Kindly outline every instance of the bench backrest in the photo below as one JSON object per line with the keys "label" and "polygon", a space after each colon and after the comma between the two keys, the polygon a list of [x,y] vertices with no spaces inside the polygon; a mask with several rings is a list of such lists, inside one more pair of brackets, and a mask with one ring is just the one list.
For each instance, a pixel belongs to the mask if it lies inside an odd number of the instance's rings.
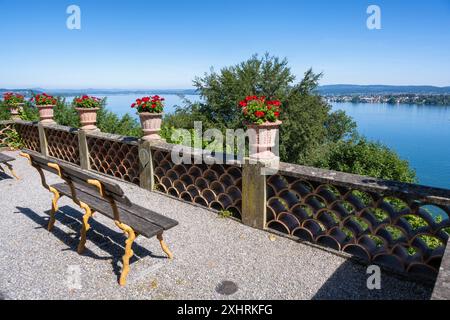
{"label": "bench backrest", "polygon": [[62,178],[82,186],[82,187],[91,189],[95,192],[99,192],[98,188],[87,181],[92,180],[96,180],[100,182],[106,195],[110,196],[116,201],[120,202],[127,205],[131,205],[130,200],[125,196],[123,191],[119,185],[93,174],[88,171],[52,158],[48,158],[39,153],[28,150],[24,150],[21,152],[28,154],[33,165],[55,174],[60,174],[54,167],[49,166],[49,163],[57,164],[59,167],[61,172]]}

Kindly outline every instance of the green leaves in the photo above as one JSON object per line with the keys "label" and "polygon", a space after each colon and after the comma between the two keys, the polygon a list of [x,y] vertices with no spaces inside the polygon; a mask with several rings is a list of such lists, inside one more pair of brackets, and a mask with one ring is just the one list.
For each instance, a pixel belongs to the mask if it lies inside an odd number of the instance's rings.
{"label": "green leaves", "polygon": [[335,144],[330,144],[328,150],[324,156],[325,160],[320,165],[326,168],[384,179],[413,183],[417,181],[415,171],[409,167],[409,163],[405,160],[400,159],[398,155],[387,147],[379,143],[367,141],[365,138],[357,137],[347,141],[340,141]]}

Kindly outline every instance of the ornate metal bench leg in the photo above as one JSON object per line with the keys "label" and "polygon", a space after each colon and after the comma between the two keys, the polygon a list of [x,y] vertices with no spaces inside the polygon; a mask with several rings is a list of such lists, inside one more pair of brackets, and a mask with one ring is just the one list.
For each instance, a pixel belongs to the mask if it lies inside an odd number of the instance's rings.
{"label": "ornate metal bench leg", "polygon": [[164,242],[163,237],[163,233],[157,235],[157,239],[159,240],[162,250],[166,253],[169,259],[173,259],[173,255],[169,249],[166,243]]}
{"label": "ornate metal bench leg", "polygon": [[80,202],[80,207],[85,210],[85,214],[83,216],[83,223],[81,232],[81,236],[77,251],[80,255],[83,252],[85,248],[86,238],[87,231],[91,228],[88,222],[89,218],[92,216],[92,212],[90,208],[86,203]]}
{"label": "ornate metal bench leg", "polygon": [[58,205],[57,203],[60,197],[60,195],[58,191],[54,188],[53,187],[49,187],[49,190],[52,192],[54,196],[52,200],[52,207],[50,215],[50,219],[48,225],[48,231],[51,231],[54,225],[55,221],[55,213],[56,213],[58,209]]}
{"label": "ornate metal bench leg", "polygon": [[8,169],[14,177],[15,178],[18,180],[20,180],[20,179],[16,174],[11,164],[5,163],[5,165],[6,165]]}
{"label": "ornate metal bench leg", "polygon": [[127,234],[127,239],[125,243],[126,244],[125,249],[125,253],[123,256],[123,269],[120,278],[119,283],[122,287],[126,285],[126,279],[130,269],[129,264],[129,259],[133,256],[134,252],[131,248],[134,241],[136,237],[134,230],[129,226],[116,220],[115,222],[117,226]]}

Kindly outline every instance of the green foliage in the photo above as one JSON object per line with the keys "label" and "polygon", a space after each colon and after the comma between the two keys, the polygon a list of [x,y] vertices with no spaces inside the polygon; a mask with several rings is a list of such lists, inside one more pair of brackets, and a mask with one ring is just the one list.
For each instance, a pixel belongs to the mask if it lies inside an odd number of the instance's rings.
{"label": "green foliage", "polygon": [[19,149],[23,147],[23,143],[19,134],[14,129],[6,130],[3,129],[0,136],[0,147],[7,147],[13,149]]}
{"label": "green foliage", "polygon": [[78,114],[76,110],[70,105],[66,104],[65,98],[61,100],[59,100],[54,108],[54,119],[56,123],[61,125],[73,127],[77,128],[80,127],[80,123]]}
{"label": "green foliage", "polygon": [[378,178],[406,182],[412,183],[416,182],[416,172],[409,167],[409,163],[405,160],[400,159],[396,153],[387,147],[379,143],[370,141],[361,137],[357,137],[349,140],[342,140],[336,143],[328,145],[328,149],[325,153],[323,158],[320,159],[314,164],[321,167],[334,170],[353,173]]}
{"label": "green foliage", "polygon": [[2,99],[0,102],[0,120],[8,120],[12,117],[11,116],[9,109]]}
{"label": "green foliage", "polygon": [[131,116],[128,113],[120,118],[114,113],[103,107],[97,112],[97,117],[98,127],[102,132],[106,132],[111,133],[136,137],[142,136],[142,130],[140,124]]}
{"label": "green foliage", "polygon": [[218,217],[221,218],[229,218],[233,216],[232,212],[231,212],[227,210],[220,210],[218,214]]}
{"label": "green foliage", "polygon": [[33,107],[30,103],[25,103],[21,112],[20,113],[20,118],[25,121],[39,121],[39,114],[37,108]]}
{"label": "green foliage", "polygon": [[194,80],[194,84],[197,88],[202,98],[205,102],[198,103],[198,110],[203,116],[197,120],[205,120],[207,129],[207,124],[213,124],[211,126],[219,129],[224,128],[230,128],[234,129],[242,127],[242,123],[243,119],[241,111],[237,106],[238,102],[250,95],[266,96],[268,100],[277,99],[283,103],[289,95],[289,85],[295,78],[291,73],[287,65],[287,60],[281,60],[276,57],[272,57],[267,54],[260,58],[256,55],[246,61],[234,66],[223,68],[218,74],[213,70],[202,77],[198,77]]}

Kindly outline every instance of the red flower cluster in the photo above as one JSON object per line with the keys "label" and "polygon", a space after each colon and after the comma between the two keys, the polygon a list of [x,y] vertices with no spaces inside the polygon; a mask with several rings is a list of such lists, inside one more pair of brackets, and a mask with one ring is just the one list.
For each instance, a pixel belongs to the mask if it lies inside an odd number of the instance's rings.
{"label": "red flower cluster", "polygon": [[35,104],[39,106],[40,105],[56,105],[57,101],[57,99],[52,96],[45,93],[41,94],[38,94],[34,96],[29,100],[31,101],[35,101]]}
{"label": "red flower cluster", "polygon": [[24,103],[24,96],[20,94],[18,94],[11,92],[7,92],[3,94],[4,102],[8,105],[16,104],[20,103]]}
{"label": "red flower cluster", "polygon": [[132,108],[137,108],[138,113],[147,112],[156,113],[160,113],[163,111],[164,103],[165,99],[157,95],[153,95],[155,96],[149,96],[143,97],[139,99],[136,99],[136,102],[131,105]]}
{"label": "red flower cluster", "polygon": [[102,100],[96,97],[85,95],[79,97],[75,97],[73,101],[73,106],[77,108],[100,108],[101,106],[101,102]]}
{"label": "red flower cluster", "polygon": [[252,123],[261,124],[265,122],[276,122],[280,115],[280,111],[281,103],[279,100],[266,100],[266,96],[259,96],[254,95],[252,96],[248,96],[243,100],[239,102],[239,105],[242,109],[243,114],[246,121]]}

